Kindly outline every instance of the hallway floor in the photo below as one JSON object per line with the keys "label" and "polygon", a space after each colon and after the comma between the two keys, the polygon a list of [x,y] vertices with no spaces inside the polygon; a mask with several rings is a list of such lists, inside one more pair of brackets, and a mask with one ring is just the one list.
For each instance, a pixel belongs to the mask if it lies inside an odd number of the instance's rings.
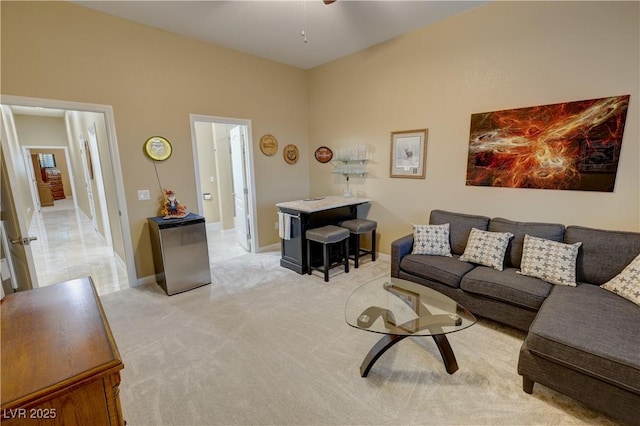
{"label": "hallway floor", "polygon": [[[56,201],[53,207],[44,207],[40,213],[35,212],[29,235],[38,236],[31,244],[39,285],[41,287],[81,277],[91,276],[99,296],[130,287],[125,263],[113,254],[112,249],[106,245],[104,240],[93,228],[87,217],[73,206],[73,200],[68,198]],[[208,225],[207,236],[211,267],[215,269],[215,264],[248,253],[237,243],[234,231],[219,231]]]}
{"label": "hallway floor", "polygon": [[38,237],[31,245],[40,288],[41,287],[81,277],[91,276],[98,292],[101,295],[129,287],[125,263],[114,255],[112,248],[107,246],[102,236],[94,230],[88,218],[82,213],[74,208],[72,199],[68,198],[63,200],[56,200],[53,207],[43,207],[40,213],[35,212],[29,234]]}

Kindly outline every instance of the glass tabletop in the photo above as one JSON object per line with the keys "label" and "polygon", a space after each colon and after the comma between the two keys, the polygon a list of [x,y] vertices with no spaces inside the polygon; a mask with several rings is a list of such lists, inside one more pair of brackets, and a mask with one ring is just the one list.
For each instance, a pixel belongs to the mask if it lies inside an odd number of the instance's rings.
{"label": "glass tabletop", "polygon": [[440,335],[455,332],[469,327],[475,323],[476,319],[469,311],[447,296],[428,287],[405,280],[391,277],[387,277],[372,281],[363,285],[354,291],[346,302],[345,313],[346,322],[353,327],[372,332],[391,335],[405,336],[409,335],[420,336],[429,336]]}

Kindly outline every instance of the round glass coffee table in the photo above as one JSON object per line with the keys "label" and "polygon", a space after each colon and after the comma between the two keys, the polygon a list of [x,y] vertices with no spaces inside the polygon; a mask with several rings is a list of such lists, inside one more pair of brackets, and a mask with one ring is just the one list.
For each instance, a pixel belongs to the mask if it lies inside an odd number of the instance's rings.
{"label": "round glass coffee table", "polygon": [[470,327],[476,323],[476,317],[448,296],[422,285],[396,278],[384,278],[371,281],[355,290],[346,302],[345,315],[346,321],[350,326],[363,330],[384,335],[372,348],[365,358],[360,368],[361,376],[366,377],[378,358],[388,349],[398,342],[409,336],[432,336],[440,352],[447,372],[451,374],[458,370],[457,360],[445,335]]}

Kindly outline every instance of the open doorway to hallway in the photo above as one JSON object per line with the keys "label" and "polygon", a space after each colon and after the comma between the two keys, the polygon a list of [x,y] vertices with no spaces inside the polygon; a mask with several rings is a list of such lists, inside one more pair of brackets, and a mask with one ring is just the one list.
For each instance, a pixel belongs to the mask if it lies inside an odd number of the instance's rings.
{"label": "open doorway to hallway", "polygon": [[[37,287],[84,276],[91,275],[100,294],[135,285],[135,271],[125,204],[122,196],[123,186],[115,137],[112,108],[105,106],[39,99],[3,96],[3,120],[10,128],[11,132],[3,132],[3,149],[11,158],[7,158],[20,173],[12,173],[7,183],[20,195],[20,202],[16,204],[21,223],[19,239],[34,237],[28,245],[31,283],[24,286],[18,286],[19,290]],[[51,171],[64,175],[61,181],[61,196],[53,197],[53,191],[49,176],[38,180],[37,176],[52,175]],[[60,161],[40,165],[35,150],[52,160],[55,153]],[[39,193],[39,187],[43,182],[51,197],[46,204],[41,202],[44,193]]]}
{"label": "open doorway to hallway", "polygon": [[247,120],[191,115],[195,175],[198,194],[198,206],[200,214],[206,219],[210,254],[213,262],[244,254],[257,251],[257,239],[256,230],[253,160],[250,139],[250,122]]}

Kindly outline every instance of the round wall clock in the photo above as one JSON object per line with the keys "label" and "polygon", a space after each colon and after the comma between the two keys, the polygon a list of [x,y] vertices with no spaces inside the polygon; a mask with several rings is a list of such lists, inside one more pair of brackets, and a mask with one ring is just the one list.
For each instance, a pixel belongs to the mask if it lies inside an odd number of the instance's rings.
{"label": "round wall clock", "polygon": [[283,152],[283,156],[285,161],[289,164],[294,164],[298,161],[299,157],[299,152],[297,146],[293,144],[289,144],[284,147]]}
{"label": "round wall clock", "polygon": [[315,152],[315,157],[317,161],[321,163],[325,163],[329,162],[332,158],[333,157],[333,153],[331,149],[325,146],[320,146]]}
{"label": "round wall clock", "polygon": [[261,152],[265,155],[269,156],[273,156],[277,152],[278,144],[277,139],[273,135],[268,134],[261,136],[259,144]]}
{"label": "round wall clock", "polygon": [[171,156],[172,152],[172,147],[170,143],[166,138],[159,136],[152,136],[146,140],[144,146],[144,150],[147,156],[153,160],[158,161],[163,161],[167,159]]}

